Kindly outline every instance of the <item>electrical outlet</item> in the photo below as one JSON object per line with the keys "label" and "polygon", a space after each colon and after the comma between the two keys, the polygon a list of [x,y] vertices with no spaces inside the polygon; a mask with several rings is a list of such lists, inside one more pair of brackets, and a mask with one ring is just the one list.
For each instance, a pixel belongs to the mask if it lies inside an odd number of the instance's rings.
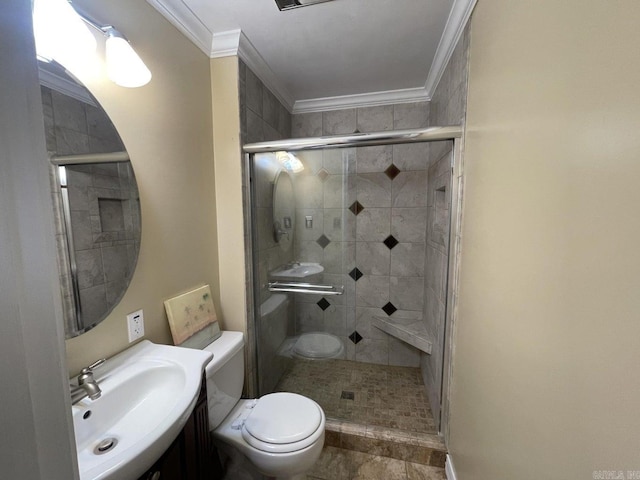
{"label": "electrical outlet", "polygon": [[143,309],[134,312],[127,315],[128,337],[130,343],[144,336],[144,328]]}

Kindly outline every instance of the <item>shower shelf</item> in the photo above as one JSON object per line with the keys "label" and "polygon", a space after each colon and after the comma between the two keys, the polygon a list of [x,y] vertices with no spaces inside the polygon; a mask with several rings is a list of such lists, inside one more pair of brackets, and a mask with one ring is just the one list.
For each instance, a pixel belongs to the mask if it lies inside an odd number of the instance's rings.
{"label": "shower shelf", "polygon": [[428,354],[431,354],[432,345],[432,341],[428,334],[422,319],[410,318],[411,319],[381,317],[375,316],[372,323],[375,327],[396,338],[403,341]]}

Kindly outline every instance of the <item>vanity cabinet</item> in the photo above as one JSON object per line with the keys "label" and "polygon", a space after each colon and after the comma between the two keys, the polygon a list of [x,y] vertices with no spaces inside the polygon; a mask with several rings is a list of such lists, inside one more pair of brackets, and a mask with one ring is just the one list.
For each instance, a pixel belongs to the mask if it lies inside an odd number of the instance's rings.
{"label": "vanity cabinet", "polygon": [[203,379],[200,393],[195,407],[184,428],[169,448],[155,464],[138,479],[142,480],[214,480],[222,478],[222,471],[217,452],[210,439],[206,390],[206,381]]}

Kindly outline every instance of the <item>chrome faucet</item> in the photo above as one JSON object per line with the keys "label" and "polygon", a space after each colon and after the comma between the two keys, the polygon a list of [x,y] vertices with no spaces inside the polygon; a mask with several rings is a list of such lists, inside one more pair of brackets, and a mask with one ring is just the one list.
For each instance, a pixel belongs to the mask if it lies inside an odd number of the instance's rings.
{"label": "chrome faucet", "polygon": [[102,392],[97,382],[93,376],[93,370],[102,365],[107,360],[103,358],[95,362],[87,367],[83,368],[77,378],[77,386],[71,384],[71,390],[72,404],[75,404],[87,396],[92,400],[96,400],[100,397]]}

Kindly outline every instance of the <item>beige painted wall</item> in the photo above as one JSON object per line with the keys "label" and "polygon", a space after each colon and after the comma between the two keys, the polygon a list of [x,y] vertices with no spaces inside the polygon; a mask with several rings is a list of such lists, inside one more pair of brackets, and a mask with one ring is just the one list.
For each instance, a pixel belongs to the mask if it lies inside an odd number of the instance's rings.
{"label": "beige painted wall", "polygon": [[243,204],[242,195],[242,158],[240,140],[240,119],[238,85],[238,58],[234,56],[210,60],[213,120],[217,217],[219,233],[218,246],[220,277],[220,298],[222,321],[221,329],[246,332],[246,278],[245,269]]}
{"label": "beige painted wall", "polygon": [[595,470],[640,470],[640,347],[640,133],[640,55],[640,3],[634,0],[607,2],[598,0],[480,1],[473,16],[465,162],[465,194],[459,314],[455,339],[450,447],[459,480],[536,479],[591,479]]}
{"label": "beige painted wall", "polygon": [[[149,85],[136,89],[125,89],[112,84],[103,76],[81,78],[107,111],[119,132],[130,154],[140,190],[142,217],[142,239],[139,260],[129,289],[118,306],[99,326],[80,337],[67,341],[67,354],[70,372],[74,372],[98,358],[112,355],[128,347],[125,315],[140,308],[144,309],[146,339],[161,343],[172,343],[163,303],[165,299],[206,283],[211,285],[216,305],[220,304],[218,272],[211,102],[211,83],[208,58],[144,1],[115,0],[96,2],[77,0],[78,4],[99,22],[112,23],[126,35],[154,75]],[[104,41],[100,39],[99,44],[103,49]]]}

